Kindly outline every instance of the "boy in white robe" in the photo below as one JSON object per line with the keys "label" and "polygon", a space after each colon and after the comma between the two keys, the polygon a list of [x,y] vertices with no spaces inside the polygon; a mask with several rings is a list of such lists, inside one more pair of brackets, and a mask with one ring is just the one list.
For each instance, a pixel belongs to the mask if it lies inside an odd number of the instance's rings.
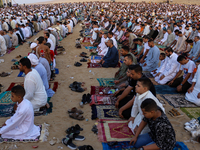
{"label": "boy in white robe", "polygon": [[25,95],[25,91],[23,87],[19,85],[17,85],[11,89],[11,98],[13,102],[16,102],[16,108],[17,106],[15,113],[11,118],[6,121],[2,128],[0,128],[0,135],[2,138],[17,139],[36,139],[40,134],[40,129],[39,127],[34,125],[34,114],[33,107],[30,101],[26,99],[23,99],[24,95]]}
{"label": "boy in white robe", "polygon": [[[146,78],[140,78],[137,82],[135,89],[136,94],[137,93],[135,97],[134,97],[135,99],[133,103],[131,114],[131,116],[128,121],[129,122],[128,125],[129,127],[132,131],[135,134],[139,125],[144,117],[143,113],[140,106],[141,106],[141,104],[145,99],[149,98],[153,99],[160,108],[165,112],[165,110],[164,108],[157,98],[149,91],[151,86],[151,82],[150,79]],[[143,134],[149,132],[149,129],[147,125],[142,131],[141,134]]]}

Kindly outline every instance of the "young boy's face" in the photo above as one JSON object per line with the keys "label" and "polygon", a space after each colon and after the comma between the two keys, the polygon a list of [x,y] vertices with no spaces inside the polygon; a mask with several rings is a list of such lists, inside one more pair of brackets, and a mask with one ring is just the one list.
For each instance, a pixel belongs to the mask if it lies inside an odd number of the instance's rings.
{"label": "young boy's face", "polygon": [[130,73],[129,68],[126,73],[127,77],[130,77]]}
{"label": "young boy's face", "polygon": [[149,119],[153,118],[153,113],[152,112],[148,112],[144,110],[146,109],[142,109],[143,114],[145,118]]}
{"label": "young boy's face", "polygon": [[18,102],[21,98],[22,97],[18,96],[12,92],[11,93],[11,100],[14,102]]}
{"label": "young boy's face", "polygon": [[146,92],[147,90],[147,88],[143,86],[141,82],[139,81],[137,81],[137,83],[135,87],[135,92],[139,94],[142,94]]}
{"label": "young boy's face", "polygon": [[165,59],[161,54],[159,57],[159,60],[164,60]]}

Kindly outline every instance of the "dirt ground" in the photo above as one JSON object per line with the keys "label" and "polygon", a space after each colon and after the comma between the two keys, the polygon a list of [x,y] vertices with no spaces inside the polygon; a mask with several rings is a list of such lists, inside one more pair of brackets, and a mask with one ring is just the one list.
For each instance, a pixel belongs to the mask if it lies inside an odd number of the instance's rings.
{"label": "dirt ground", "polygon": [[[79,54],[83,51],[89,53],[83,46],[82,49],[75,49],[75,39],[79,37],[79,30],[82,30],[79,24],[74,29],[74,33],[68,36],[68,37],[61,41],[60,45],[62,45],[66,50],[66,54],[62,55],[58,55],[56,58],[57,68],[59,68],[59,73],[56,77],[55,81],[59,81],[59,85],[56,94],[52,97],[51,102],[53,102],[53,112],[46,116],[39,116],[35,117],[35,124],[38,125],[43,123],[47,123],[50,125],[49,129],[49,133],[48,142],[38,143],[17,143],[18,149],[21,150],[29,150],[33,149],[32,146],[37,145],[39,150],[55,150],[59,148],[57,147],[62,145],[63,149],[70,149],[60,143],[52,146],[48,143],[53,137],[59,138],[60,140],[66,136],[65,130],[73,125],[79,124],[84,130],[79,134],[86,137],[85,141],[73,141],[77,146],[88,145],[93,146],[94,150],[102,150],[102,144],[98,141],[97,136],[91,130],[95,122],[94,120],[91,120],[91,107],[87,104],[82,109],[84,112],[84,117],[90,121],[78,121],[70,118],[68,115],[67,110],[73,107],[80,108],[79,104],[84,93],[90,93],[90,86],[97,86],[99,85],[96,78],[109,78],[113,77],[118,68],[111,68],[107,69],[103,68],[95,69],[91,68],[87,69],[87,63],[81,63],[84,64],[80,67],[75,67],[74,64],[75,62],[80,60]],[[173,118],[168,115],[169,118],[175,130],[176,134],[177,141],[185,141],[190,140],[191,136],[190,136],[189,132],[185,131],[183,127],[185,122],[190,120],[184,113],[184,116],[177,118]],[[5,60],[5,62],[0,64],[0,71],[11,72],[10,66],[14,63],[10,61],[18,55],[26,56],[30,49],[27,44],[22,45],[9,54],[7,54],[0,58]],[[8,88],[11,82],[23,82],[23,77],[16,77],[20,70],[14,70],[10,76],[6,77],[0,77],[0,82],[4,87],[3,91]],[[77,93],[70,90],[69,86],[73,81],[86,82],[85,86],[88,90],[83,93]],[[195,144],[188,142],[184,144],[186,144],[190,150],[199,150],[200,144]],[[28,40],[33,42],[35,38],[43,34],[43,30],[40,33]],[[165,108],[166,112],[173,108],[166,102]],[[0,124],[2,124],[9,118],[0,118]],[[10,144],[1,144],[0,149],[4,149],[6,146],[10,146]],[[68,69],[67,65],[71,65]],[[159,94],[157,98],[161,98]],[[73,76],[73,79],[69,78]]]}

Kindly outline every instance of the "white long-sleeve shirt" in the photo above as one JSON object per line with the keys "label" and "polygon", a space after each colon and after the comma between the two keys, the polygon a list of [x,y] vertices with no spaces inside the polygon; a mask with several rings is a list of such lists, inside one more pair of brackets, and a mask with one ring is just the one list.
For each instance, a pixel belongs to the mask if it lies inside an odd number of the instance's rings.
{"label": "white long-sleeve shirt", "polygon": [[4,126],[0,129],[0,133],[2,137],[2,138],[17,139],[33,139],[37,138],[40,134],[40,129],[39,127],[34,125],[34,114],[33,107],[30,101],[26,99],[22,99],[24,100],[19,104],[15,113],[12,117],[5,122],[6,126]]}
{"label": "white long-sleeve shirt", "polygon": [[26,99],[30,100],[30,101],[32,104],[35,111],[38,111],[40,107],[42,107],[46,105],[47,101],[47,94],[45,90],[45,88],[43,84],[43,82],[38,72],[34,69],[31,70],[33,71],[31,71],[25,76],[24,85],[24,86],[26,93],[24,97]]}
{"label": "white long-sleeve shirt", "polygon": [[166,57],[165,61],[160,70],[160,73],[165,74],[163,75],[167,76],[173,73],[177,73],[179,69],[179,64],[177,60],[178,55],[174,53],[171,53],[173,54],[169,57]]}
{"label": "white long-sleeve shirt", "polygon": [[150,31],[149,26],[148,24],[147,26],[145,26],[144,30],[143,35],[145,35],[149,34]]}
{"label": "white long-sleeve shirt", "polygon": [[167,42],[168,35],[167,31],[164,35],[163,39],[161,41],[163,44],[166,40]]}
{"label": "white long-sleeve shirt", "polygon": [[[149,91],[146,92],[142,94],[137,94],[135,98],[134,103],[132,107],[131,113],[131,117],[134,117],[135,118],[134,122],[131,121],[128,125],[130,129],[131,127],[132,132],[134,130],[137,125],[138,127],[141,122],[144,116],[140,106],[141,106],[142,102],[146,99],[149,98],[153,99],[156,103],[163,111],[164,113],[165,111],[165,110],[163,106],[155,96]],[[144,132],[148,132],[148,128],[146,126],[146,130],[145,128]]]}

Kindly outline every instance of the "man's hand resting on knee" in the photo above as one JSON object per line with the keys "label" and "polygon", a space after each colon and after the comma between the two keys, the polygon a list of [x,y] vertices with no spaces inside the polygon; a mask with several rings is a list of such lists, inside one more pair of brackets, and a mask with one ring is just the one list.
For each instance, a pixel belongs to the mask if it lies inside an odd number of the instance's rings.
{"label": "man's hand resting on knee", "polygon": [[128,121],[128,124],[131,120],[133,124],[134,123],[135,117],[130,117]]}

